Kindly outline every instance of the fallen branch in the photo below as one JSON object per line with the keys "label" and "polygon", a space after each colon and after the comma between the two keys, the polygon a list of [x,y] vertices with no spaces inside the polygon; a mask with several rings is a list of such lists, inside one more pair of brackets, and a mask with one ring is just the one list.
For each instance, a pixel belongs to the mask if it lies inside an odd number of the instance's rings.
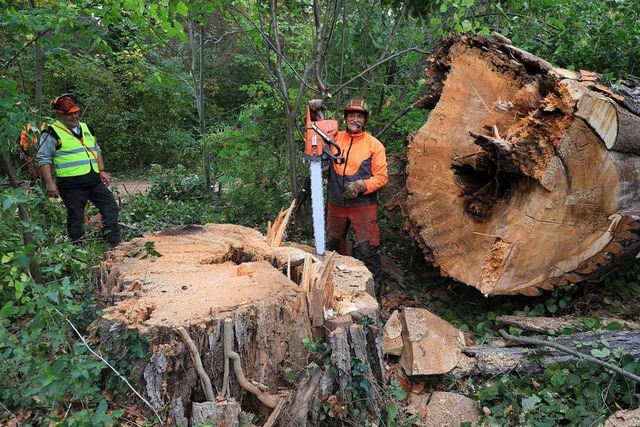
{"label": "fallen branch", "polygon": [[228,317],[224,322],[223,335],[224,353],[225,357],[231,359],[233,362],[233,366],[236,377],[241,387],[255,395],[262,403],[271,408],[276,408],[280,402],[281,398],[277,396],[266,393],[261,390],[256,386],[247,380],[242,369],[240,357],[238,353],[232,351],[233,345],[233,339],[232,320]]}
{"label": "fallen branch", "polygon": [[215,401],[215,397],[212,388],[211,382],[202,365],[202,362],[199,353],[195,344],[184,327],[180,326],[177,331],[188,348],[197,373],[208,401]]}
{"label": "fallen branch", "polygon": [[280,399],[275,409],[274,409],[265,423],[263,427],[270,427],[274,426],[286,402],[286,400],[284,399]]}
{"label": "fallen branch", "polygon": [[70,320],[62,314],[59,310],[54,308],[54,309],[71,327],[77,335],[81,340],[85,346],[93,355],[99,359],[115,373],[120,379],[124,381],[127,386],[152,410],[157,419],[163,424],[164,424],[161,417],[152,405],[131,385],[127,379],[123,376],[105,359],[94,351],[88,344],[85,339]]}
{"label": "fallen branch", "polygon": [[640,377],[617,366],[588,355],[579,352],[560,344],[533,338],[519,337],[508,334],[505,330],[501,329],[498,331],[502,337],[510,341],[525,344],[549,347],[587,361],[601,366],[614,372],[618,373],[635,382],[640,384]]}
{"label": "fallen branch", "polygon": [[[514,326],[524,330],[539,333],[546,333],[550,330],[563,330],[564,328],[577,329],[582,325],[585,319],[573,316],[551,317],[526,317],[507,315],[496,317],[497,321],[510,326]],[[629,330],[640,330],[640,323],[614,318],[602,318],[598,321],[605,327],[613,323],[617,323]]]}

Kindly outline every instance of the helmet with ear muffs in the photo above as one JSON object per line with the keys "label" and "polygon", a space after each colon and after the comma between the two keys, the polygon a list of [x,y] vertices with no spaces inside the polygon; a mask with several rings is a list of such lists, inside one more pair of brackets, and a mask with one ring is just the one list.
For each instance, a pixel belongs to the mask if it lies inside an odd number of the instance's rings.
{"label": "helmet with ear muffs", "polygon": [[345,119],[348,112],[361,112],[365,114],[368,121],[370,113],[369,107],[367,101],[363,98],[356,97],[358,98],[351,98],[347,103],[344,109],[344,113]]}
{"label": "helmet with ear muffs", "polygon": [[64,93],[59,96],[55,98],[51,101],[51,107],[56,113],[65,114],[71,114],[79,111],[80,109],[78,105],[82,105],[75,96],[71,93]]}

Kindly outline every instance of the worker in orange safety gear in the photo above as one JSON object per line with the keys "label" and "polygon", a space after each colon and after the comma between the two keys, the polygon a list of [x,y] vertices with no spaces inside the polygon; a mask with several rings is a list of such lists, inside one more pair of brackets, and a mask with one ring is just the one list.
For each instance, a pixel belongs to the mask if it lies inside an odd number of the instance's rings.
{"label": "worker in orange safety gear", "polygon": [[380,237],[377,208],[377,192],[388,183],[386,153],[383,143],[364,130],[370,116],[369,104],[362,98],[351,98],[344,109],[344,118],[347,131],[339,131],[335,139],[345,160],[341,165],[332,161],[329,171],[328,185],[327,232],[327,249],[337,251],[342,255],[347,255],[347,236],[350,226],[353,226],[357,245],[354,250],[354,256],[362,261],[374,276],[376,297],[380,298],[382,287],[382,269],[379,251]]}
{"label": "worker in orange safety gear", "polygon": [[37,152],[39,141],[39,132],[28,123],[23,128],[19,139],[20,149],[20,155],[22,162],[22,167],[28,169],[31,181],[34,182],[38,180],[40,176],[40,171],[34,164],[35,153]]}

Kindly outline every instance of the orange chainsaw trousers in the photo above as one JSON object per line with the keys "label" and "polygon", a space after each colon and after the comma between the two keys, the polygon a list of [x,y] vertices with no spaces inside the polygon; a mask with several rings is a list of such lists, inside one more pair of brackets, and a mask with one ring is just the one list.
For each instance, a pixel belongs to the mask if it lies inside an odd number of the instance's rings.
{"label": "orange chainsaw trousers", "polygon": [[347,242],[347,236],[349,229],[352,224],[355,235],[358,244],[369,242],[370,246],[376,247],[380,245],[380,236],[378,223],[377,204],[362,206],[341,206],[328,202],[327,223],[328,245],[327,249],[332,250],[336,250],[343,255],[348,255]]}

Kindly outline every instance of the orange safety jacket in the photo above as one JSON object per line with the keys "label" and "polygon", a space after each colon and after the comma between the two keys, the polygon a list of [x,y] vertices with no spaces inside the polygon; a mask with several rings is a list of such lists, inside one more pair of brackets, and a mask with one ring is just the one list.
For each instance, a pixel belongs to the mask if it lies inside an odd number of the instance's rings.
{"label": "orange safety jacket", "polygon": [[39,178],[40,176],[40,172],[38,168],[33,165],[34,155],[39,145],[39,135],[31,125],[28,122],[23,128],[19,139],[20,147],[22,151],[22,155],[32,177]]}
{"label": "orange safety jacket", "polygon": [[[386,153],[383,144],[369,133],[365,132],[353,135],[345,131],[339,131],[335,140],[342,151],[341,155],[346,161],[342,164],[331,163],[328,185],[328,197],[329,201],[340,206],[363,206],[377,203],[377,191],[388,183]],[[363,179],[367,190],[352,199],[346,199],[342,194],[345,184]],[[336,151],[333,146],[332,150],[336,155]]]}

